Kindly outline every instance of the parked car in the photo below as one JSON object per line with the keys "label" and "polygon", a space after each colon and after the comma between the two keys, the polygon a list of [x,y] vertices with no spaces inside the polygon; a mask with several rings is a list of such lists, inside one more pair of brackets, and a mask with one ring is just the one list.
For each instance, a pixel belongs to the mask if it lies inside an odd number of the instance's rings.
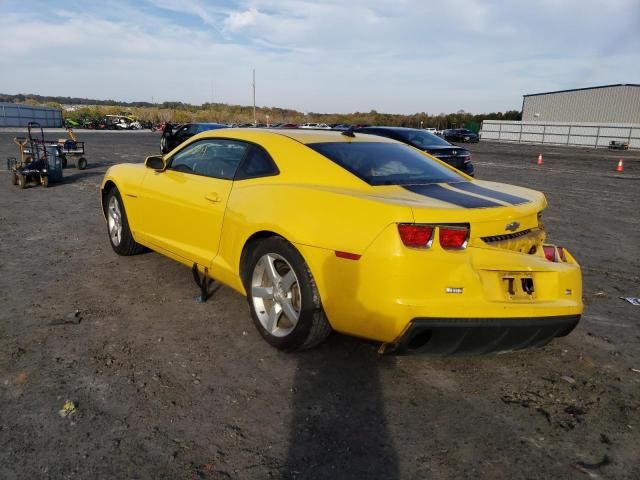
{"label": "parked car", "polygon": [[300,125],[299,124],[299,128],[304,129],[330,129],[332,128],[328,125],[324,123],[304,123]]}
{"label": "parked car", "polygon": [[107,129],[124,130],[133,129],[137,129],[142,128],[140,124],[134,117],[123,115],[106,115],[102,120],[102,122]]}
{"label": "parked car", "polygon": [[205,131],[226,128],[226,125],[214,123],[190,123],[174,126],[170,123],[166,123],[163,132],[160,142],[160,149],[161,153],[167,153],[191,137],[197,134]]}
{"label": "parked car", "polygon": [[428,153],[454,167],[470,176],[474,176],[474,169],[471,159],[471,154],[468,150],[453,145],[439,137],[425,130],[399,127],[363,127],[356,130],[356,132],[382,136],[403,142]]}
{"label": "parked car", "polygon": [[447,129],[442,132],[442,136],[445,140],[453,142],[474,143],[479,142],[479,135],[471,130],[462,128],[458,129]]}
{"label": "parked car", "polygon": [[346,132],[262,129],[219,129],[198,134],[167,155],[148,157],[144,164],[117,164],[108,169],[101,185],[102,205],[111,246],[118,255],[133,255],[148,247],[190,267],[205,299],[208,294],[208,276],[247,296],[250,313],[258,332],[272,345],[283,350],[307,349],[322,342],[332,330],[382,342],[382,352],[407,350],[445,354],[460,352],[480,353],[545,345],[555,337],[567,335],[578,324],[582,310],[581,273],[577,262],[566,249],[545,243],[545,233],[540,218],[547,203],[543,193],[520,187],[471,179],[414,148],[384,137]]}

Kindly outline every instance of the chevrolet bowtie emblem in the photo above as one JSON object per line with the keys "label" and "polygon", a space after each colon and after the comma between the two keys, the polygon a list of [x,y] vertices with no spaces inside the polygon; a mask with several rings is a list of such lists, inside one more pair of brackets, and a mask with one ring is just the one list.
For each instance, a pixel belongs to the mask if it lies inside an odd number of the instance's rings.
{"label": "chevrolet bowtie emblem", "polygon": [[513,232],[517,230],[519,228],[520,224],[519,222],[515,221],[510,223],[505,226],[505,230]]}

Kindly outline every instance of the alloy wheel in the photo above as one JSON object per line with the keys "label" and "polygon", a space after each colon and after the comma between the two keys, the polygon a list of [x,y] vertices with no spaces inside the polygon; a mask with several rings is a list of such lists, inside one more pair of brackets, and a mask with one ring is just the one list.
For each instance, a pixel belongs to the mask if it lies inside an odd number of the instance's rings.
{"label": "alloy wheel", "polygon": [[258,318],[262,326],[267,332],[276,337],[284,337],[291,333],[296,326],[300,317],[302,303],[299,282],[297,277],[289,262],[283,257],[274,253],[269,253],[262,256],[257,262],[252,275],[250,295]]}
{"label": "alloy wheel", "polygon": [[116,247],[120,245],[122,238],[122,216],[118,200],[115,195],[109,199],[107,217],[109,233],[112,244]]}

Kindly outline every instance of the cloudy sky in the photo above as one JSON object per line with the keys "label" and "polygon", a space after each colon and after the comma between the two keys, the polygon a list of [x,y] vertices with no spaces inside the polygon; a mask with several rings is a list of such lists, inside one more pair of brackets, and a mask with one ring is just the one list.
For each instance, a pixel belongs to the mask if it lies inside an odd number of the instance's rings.
{"label": "cloudy sky", "polygon": [[239,104],[252,104],[251,71],[256,70],[257,104],[317,112],[379,111],[393,113],[470,111],[477,113],[521,108],[522,94],[616,83],[640,83],[640,0],[531,0],[527,1],[435,0],[131,0],[87,1],[59,0],[0,0],[0,92],[71,96],[130,101],[180,101],[198,104],[211,101]]}

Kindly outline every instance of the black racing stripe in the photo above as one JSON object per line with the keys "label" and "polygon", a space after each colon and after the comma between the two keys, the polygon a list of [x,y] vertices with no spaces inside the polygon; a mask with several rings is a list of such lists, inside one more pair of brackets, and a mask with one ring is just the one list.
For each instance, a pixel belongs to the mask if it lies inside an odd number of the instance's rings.
{"label": "black racing stripe", "polygon": [[449,185],[457,189],[484,196],[516,205],[530,202],[529,199],[524,198],[498,191],[483,187],[471,182],[462,182],[458,183],[450,183]]}
{"label": "black racing stripe", "polygon": [[402,187],[414,193],[446,202],[467,208],[481,208],[501,206],[503,205],[488,200],[476,197],[459,192],[453,191],[436,184],[430,184],[426,185],[407,185]]}

